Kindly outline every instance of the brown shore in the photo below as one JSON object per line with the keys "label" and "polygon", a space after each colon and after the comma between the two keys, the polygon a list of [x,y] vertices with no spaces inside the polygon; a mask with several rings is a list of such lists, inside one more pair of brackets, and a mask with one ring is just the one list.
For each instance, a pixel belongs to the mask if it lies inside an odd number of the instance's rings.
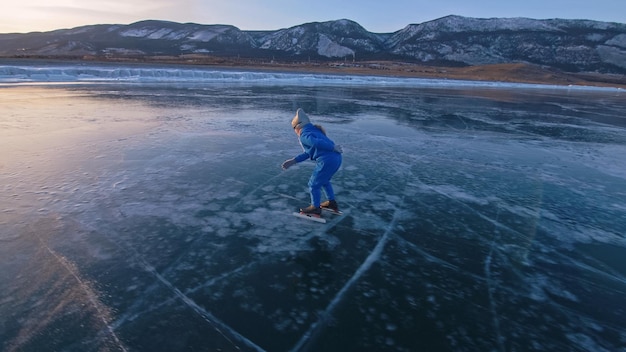
{"label": "brown shore", "polygon": [[227,66],[233,68],[238,68],[282,71],[350,75],[365,75],[395,77],[441,79],[519,83],[542,84],[548,85],[612,87],[626,89],[626,77],[622,75],[617,75],[586,73],[568,73],[526,64],[500,64],[464,67],[438,67],[392,62],[374,62],[376,63],[346,64],[277,64],[255,65],[239,65]]}
{"label": "brown shore", "polygon": [[[582,86],[609,87],[626,89],[626,74],[578,73],[565,72],[554,68],[522,63],[511,63],[461,67],[433,66],[414,63],[391,61],[330,62],[326,61],[322,62],[309,61],[305,62],[281,62],[270,60],[229,58],[200,55],[184,55],[178,57],[164,56],[142,57],[138,58],[118,57],[108,58],[85,56],[79,59],[66,57],[65,60],[92,61],[113,63],[118,62],[141,64],[172,64],[193,65],[229,69],[253,70],[283,72],[318,73],[344,75],[358,75],[413,78],[442,79],[537,84],[568,86]],[[50,57],[29,57],[33,59],[54,59]]]}
{"label": "brown shore", "polygon": [[431,66],[412,63],[388,61],[338,62],[292,62],[294,63],[237,59],[186,56],[177,58],[167,57],[154,57],[140,61],[144,62],[200,65],[221,68],[289,72],[316,73],[347,75],[362,75],[396,77],[462,80],[519,83],[542,84],[546,85],[611,87],[626,89],[626,75],[614,74],[586,73],[576,73],[564,72],[557,69],[522,63],[500,64],[460,67]]}

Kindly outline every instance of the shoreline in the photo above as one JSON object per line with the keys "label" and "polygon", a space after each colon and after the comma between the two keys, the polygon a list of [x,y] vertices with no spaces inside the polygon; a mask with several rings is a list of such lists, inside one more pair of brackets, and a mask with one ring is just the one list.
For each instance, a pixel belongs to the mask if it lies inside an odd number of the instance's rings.
{"label": "shoreline", "polygon": [[112,58],[92,57],[77,58],[73,57],[33,57],[15,58],[4,57],[0,60],[23,61],[60,61],[64,62],[151,65],[158,64],[192,66],[207,68],[238,70],[250,70],[270,72],[299,73],[311,73],[335,75],[360,76],[369,76],[473,81],[482,82],[536,84],[543,85],[595,87],[626,89],[626,75],[591,73],[577,73],[565,72],[552,68],[523,63],[514,63],[459,67],[435,66],[395,61],[332,62],[281,62],[246,59],[199,56],[194,55],[181,57],[148,57],[134,58],[116,57]]}
{"label": "shoreline", "polygon": [[162,64],[174,64],[231,69],[240,69],[257,70],[273,72],[306,73],[407,78],[442,79],[504,83],[518,83],[569,86],[585,86],[626,89],[626,75],[591,73],[575,73],[565,72],[552,68],[523,63],[511,63],[461,67],[435,66],[397,61],[325,62],[281,62],[227,58],[213,58],[189,56],[179,58],[161,57],[154,57],[136,61],[103,60],[107,62],[128,62]]}
{"label": "shoreline", "polygon": [[346,75],[360,75],[402,78],[413,78],[469,81],[503,83],[515,83],[566,86],[584,86],[626,89],[626,77],[611,77],[606,75],[592,74],[576,74],[556,72],[523,64],[503,64],[483,66],[476,66],[460,68],[454,67],[437,67],[408,65],[394,63],[384,68],[370,68],[343,66],[323,67],[290,67],[242,66],[238,68],[273,70],[280,70],[286,72],[316,73]]}

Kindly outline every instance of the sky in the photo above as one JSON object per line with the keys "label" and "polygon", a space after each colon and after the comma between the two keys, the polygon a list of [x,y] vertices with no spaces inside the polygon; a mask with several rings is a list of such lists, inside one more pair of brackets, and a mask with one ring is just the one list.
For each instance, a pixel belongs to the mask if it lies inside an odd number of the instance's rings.
{"label": "sky", "polygon": [[452,14],[478,18],[509,17],[584,19],[612,22],[626,23],[626,0],[435,0],[354,0],[350,1],[322,0],[299,1],[295,0],[2,0],[2,10],[0,14],[0,33],[21,33],[71,28],[95,24],[128,24],[146,19],[165,20],[185,23],[190,22],[202,24],[226,24],[235,26],[243,30],[275,30],[312,22],[320,22],[341,19],[349,19],[358,23],[370,32],[383,33],[395,32],[410,24],[422,23]]}

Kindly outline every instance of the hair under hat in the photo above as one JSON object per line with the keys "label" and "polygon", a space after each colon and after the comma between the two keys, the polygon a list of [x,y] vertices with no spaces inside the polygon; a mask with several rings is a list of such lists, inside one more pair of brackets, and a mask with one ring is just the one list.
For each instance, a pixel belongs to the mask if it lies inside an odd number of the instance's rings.
{"label": "hair under hat", "polygon": [[296,112],[295,116],[292,120],[291,124],[294,129],[298,128],[299,129],[300,129],[307,124],[311,122],[310,121],[307,115],[302,108],[298,108]]}

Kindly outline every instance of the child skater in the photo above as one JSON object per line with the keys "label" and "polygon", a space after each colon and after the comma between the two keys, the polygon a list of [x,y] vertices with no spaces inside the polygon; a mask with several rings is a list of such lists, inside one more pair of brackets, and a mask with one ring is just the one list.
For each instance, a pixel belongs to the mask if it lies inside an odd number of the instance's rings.
{"label": "child skater", "polygon": [[[341,166],[343,150],[341,146],[336,144],[326,136],[325,132],[321,126],[313,125],[304,111],[299,107],[291,123],[295,133],[299,136],[299,140],[304,152],[291,159],[286,160],[281,166],[285,170],[297,163],[310,159],[316,162],[316,166],[310,178],[308,183],[311,199],[311,205],[306,208],[300,209],[300,213],[320,216],[323,207],[338,211],[338,207],[331,182],[331,179]],[[323,187],[328,200],[321,204],[321,191]]]}

